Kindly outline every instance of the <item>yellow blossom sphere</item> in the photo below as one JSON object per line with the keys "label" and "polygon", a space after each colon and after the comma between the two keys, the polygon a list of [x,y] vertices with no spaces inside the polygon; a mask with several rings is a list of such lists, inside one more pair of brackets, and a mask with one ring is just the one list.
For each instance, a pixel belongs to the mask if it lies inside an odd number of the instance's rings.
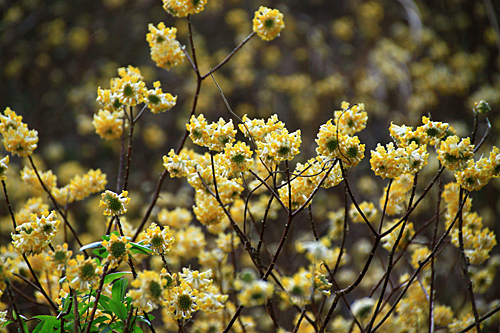
{"label": "yellow blossom sphere", "polygon": [[256,32],[259,37],[266,41],[270,41],[279,36],[281,31],[286,27],[283,20],[283,14],[276,9],[272,9],[265,7],[261,6],[257,12],[256,10],[253,22],[253,31]]}

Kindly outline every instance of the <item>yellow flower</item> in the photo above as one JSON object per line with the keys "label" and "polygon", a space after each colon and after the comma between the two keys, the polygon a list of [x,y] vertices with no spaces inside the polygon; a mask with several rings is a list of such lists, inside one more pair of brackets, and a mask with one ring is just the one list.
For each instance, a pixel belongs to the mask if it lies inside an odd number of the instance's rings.
{"label": "yellow flower", "polygon": [[365,107],[363,103],[355,104],[351,106],[346,102],[342,102],[342,110],[334,112],[335,122],[341,133],[345,134],[352,135],[359,132],[365,128],[368,117],[365,111]]}
{"label": "yellow flower", "polygon": [[171,109],[175,105],[177,100],[177,96],[173,96],[169,93],[163,93],[159,83],[161,82],[157,81],[153,83],[155,89],[148,90],[147,95],[147,103],[148,107],[151,111],[151,112],[156,114],[161,112],[165,112]]}
{"label": "yellow flower", "polygon": [[167,156],[163,156],[163,165],[169,173],[171,178],[176,177],[186,177],[190,173],[193,166],[193,162],[187,153],[185,149],[182,150],[179,155],[175,154],[174,150],[172,148]]}
{"label": "yellow flower", "polygon": [[186,283],[193,289],[200,291],[205,290],[212,282],[212,278],[211,280],[212,273],[211,269],[201,273],[199,271],[186,268],[183,268],[181,273],[179,275],[181,281]]}
{"label": "yellow flower", "polygon": [[[44,192],[42,185],[39,180],[34,170],[26,166],[21,172],[21,178],[26,185],[33,189],[36,194],[40,194]],[[47,188],[50,192],[56,185],[57,181],[57,177],[53,174],[51,170],[46,171],[48,172],[41,172],[40,177]]]}
{"label": "yellow flower", "polygon": [[170,315],[176,320],[183,319],[188,319],[192,317],[193,313],[200,309],[198,295],[199,294],[198,290],[192,289],[187,283],[183,282],[179,285],[172,288],[169,292],[169,302],[167,310]]}
{"label": "yellow flower", "polygon": [[156,225],[156,223],[151,223],[150,227],[142,232],[139,239],[146,245],[150,245],[151,249],[154,254],[163,254],[171,250],[172,245],[175,240],[168,226],[165,226],[162,231],[159,226]]}
{"label": "yellow flower", "polygon": [[150,54],[152,59],[158,67],[169,69],[178,65],[184,61],[185,54],[180,43],[176,38],[177,28],[167,28],[163,22],[160,22],[156,28],[152,23],[148,25],[149,32],[146,37],[150,47]]}
{"label": "yellow flower", "polygon": [[39,218],[36,214],[31,214],[30,221],[16,227],[16,234],[12,233],[12,239],[13,245],[17,252],[24,254],[40,254],[49,244],[56,235],[60,221],[56,219],[56,215],[55,211],[50,212],[44,211]]}
{"label": "yellow flower", "polygon": [[26,124],[22,123],[22,117],[15,115],[17,114],[8,107],[4,111],[4,115],[0,115],[0,131],[3,136],[3,142],[5,149],[13,154],[23,157],[31,155],[37,147],[38,139],[38,134],[36,130],[29,130]]}
{"label": "yellow flower", "polygon": [[91,194],[100,192],[104,189],[107,182],[107,178],[106,174],[103,174],[100,169],[95,170],[91,169],[85,175],[81,176],[77,175],[70,180],[69,188],[71,196],[75,200],[79,201],[84,199]]}
{"label": "yellow flower", "polygon": [[460,171],[456,171],[454,175],[456,179],[460,186],[468,191],[476,191],[480,189],[488,183],[491,178],[491,171],[488,164],[487,160],[483,157],[480,161],[476,162],[470,158],[467,163],[467,167]]}
{"label": "yellow flower", "polygon": [[260,280],[255,280],[250,283],[244,286],[242,290],[238,293],[238,301],[246,307],[252,307],[259,306],[264,304],[268,298],[272,297],[274,290],[274,286],[270,283],[266,281]]}
{"label": "yellow flower", "polygon": [[163,0],[163,7],[165,11],[174,16],[179,17],[183,17],[197,13],[198,13],[204,10],[204,6],[207,2],[207,0]]}
{"label": "yellow flower", "polygon": [[[365,201],[360,204],[359,203],[359,207],[369,222],[373,222],[374,219],[377,213],[377,210],[372,202],[367,202]],[[364,220],[361,215],[358,211],[354,204],[351,204],[351,206],[349,212],[349,216],[353,222],[358,223],[364,223]]]}
{"label": "yellow flower", "polygon": [[112,92],[116,93],[118,98],[122,104],[127,105],[134,106],[138,104],[142,103],[146,101],[147,92],[145,84],[138,76],[126,76],[120,79],[116,79],[113,81]]}
{"label": "yellow flower", "polygon": [[98,285],[100,277],[102,273],[102,268],[95,260],[90,258],[85,260],[83,255],[77,255],[76,259],[72,259],[68,261],[67,275],[67,279],[71,287],[72,288],[80,292],[84,292],[89,290],[90,286],[95,289]]}
{"label": "yellow flower", "polygon": [[124,204],[128,204],[130,202],[130,198],[128,198],[128,191],[123,191],[119,196],[118,194],[108,190],[101,194],[100,208],[105,208],[104,215],[118,215],[126,213],[127,210]]}
{"label": "yellow flower", "polygon": [[127,240],[125,236],[119,238],[114,232],[110,237],[110,241],[103,241],[101,246],[105,247],[108,253],[108,257],[106,259],[109,263],[110,268],[117,267],[121,261],[127,260],[128,256],[130,253],[131,244]]}
{"label": "yellow flower", "polygon": [[97,114],[94,114],[92,124],[95,128],[96,132],[102,139],[109,140],[113,140],[118,138],[122,136],[124,124],[124,120],[123,118],[124,114],[123,111],[113,112],[106,110],[100,109]]}
{"label": "yellow flower", "polygon": [[370,160],[371,168],[377,176],[384,178],[396,178],[404,172],[405,161],[403,160],[404,154],[404,149],[402,148],[395,149],[393,142],[387,144],[386,148],[378,143],[376,149],[371,151],[371,158]]}
{"label": "yellow flower", "polygon": [[279,36],[281,31],[286,27],[283,20],[283,14],[276,9],[272,9],[265,7],[261,6],[257,12],[256,10],[253,22],[253,31],[256,32],[259,37],[266,41],[270,41]]}
{"label": "yellow flower", "polygon": [[0,162],[0,180],[6,180],[7,176],[8,165],[9,161],[9,157],[8,155],[1,159]]}
{"label": "yellow flower", "polygon": [[264,160],[267,161],[278,164],[282,161],[288,160],[292,160],[296,155],[300,153],[299,149],[302,142],[301,139],[301,133],[300,129],[290,134],[287,129],[283,128],[282,130],[271,132],[265,136],[264,141],[257,141],[257,145],[259,149],[259,153]]}
{"label": "yellow flower", "polygon": [[64,243],[63,245],[57,245],[54,251],[49,251],[47,257],[46,261],[48,262],[48,266],[55,272],[62,272],[65,268],[72,255],[72,251],[68,251],[68,244]]}
{"label": "yellow flower", "polygon": [[166,279],[161,279],[159,274],[153,271],[144,270],[143,272],[139,272],[136,278],[131,284],[135,289],[129,291],[129,295],[132,299],[134,306],[139,308],[145,312],[149,312],[157,308],[164,300],[164,291],[166,284]]}
{"label": "yellow flower", "polygon": [[453,135],[448,137],[445,141],[441,141],[439,148],[437,151],[439,160],[445,168],[451,171],[459,171],[467,166],[467,161],[473,157],[474,152],[473,151],[475,146],[470,144],[470,140],[471,139],[467,138],[460,140],[459,136]]}

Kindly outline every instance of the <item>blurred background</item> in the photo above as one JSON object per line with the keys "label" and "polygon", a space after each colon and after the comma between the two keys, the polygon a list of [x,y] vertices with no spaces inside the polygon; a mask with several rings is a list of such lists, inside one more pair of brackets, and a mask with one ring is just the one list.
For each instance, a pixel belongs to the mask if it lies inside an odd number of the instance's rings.
{"label": "blurred background", "polygon": [[[474,101],[486,100],[493,109],[488,115],[493,131],[477,155],[488,154],[492,145],[499,146],[500,116],[500,40],[499,36],[500,2],[491,0],[350,0],[293,0],[281,1],[259,0],[209,0],[204,11],[192,17],[195,44],[201,71],[205,73],[219,62],[252,31],[253,14],[261,5],[278,8],[284,15],[286,27],[279,38],[267,43],[255,37],[236,54],[215,76],[234,111],[241,116],[265,118],[276,113],[291,132],[301,128],[303,144],[297,162],[303,162],[315,155],[315,139],[319,126],[331,118],[342,102],[364,103],[369,116],[367,128],[358,134],[361,142],[366,144],[365,159],[351,174],[359,201],[378,200],[387,181],[374,177],[369,165],[369,150],[391,141],[388,129],[390,123],[420,126],[422,116],[431,116],[433,120],[448,122],[456,129],[459,136],[468,137],[472,129]],[[115,189],[121,140],[103,141],[96,134],[90,121],[99,108],[96,100],[98,87],[109,88],[110,79],[117,76],[117,68],[131,65],[140,68],[150,90],[154,81],[161,80],[163,91],[178,96],[177,106],[163,115],[145,114],[135,131],[131,181],[132,200],[131,217],[139,218],[162,170],[162,156],[178,146],[187,123],[196,81],[188,61],[168,71],[156,67],[150,56],[146,37],[149,23],[176,26],[180,43],[189,47],[186,20],[173,18],[164,11],[160,0],[45,1],[39,0],[0,0],[0,110],[10,107],[23,117],[29,128],[39,131],[39,147],[36,151],[42,170],[53,169],[62,187],[76,174],[83,174],[90,168],[99,168],[108,175],[108,188]],[[474,209],[484,218],[483,223],[500,235],[500,180],[492,180],[484,189],[472,195]],[[202,88],[197,114],[203,113],[209,121],[230,117],[213,82],[207,79]],[[171,207],[180,202],[189,208],[192,204],[192,191],[186,183],[167,180],[160,205]],[[328,211],[342,207],[343,190],[338,189],[318,197],[315,214],[320,221]],[[93,217],[104,221],[97,200],[82,204],[80,218],[95,224]],[[7,240],[11,225],[2,222],[2,239]],[[486,122],[482,115],[478,131],[478,139],[485,133]],[[422,177],[432,178],[438,168],[434,163]],[[12,200],[27,196],[19,189]],[[451,182],[454,176],[445,171],[444,179]],[[492,287],[493,295],[500,295],[499,285]],[[16,158],[12,158],[13,168],[22,163]],[[3,204],[0,211],[7,217],[6,209]]]}

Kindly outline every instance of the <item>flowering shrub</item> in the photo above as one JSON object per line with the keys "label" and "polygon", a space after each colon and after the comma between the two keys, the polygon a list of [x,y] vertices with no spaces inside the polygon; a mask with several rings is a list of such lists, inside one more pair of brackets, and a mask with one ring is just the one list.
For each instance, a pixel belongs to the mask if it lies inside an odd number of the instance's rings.
{"label": "flowering shrub", "polygon": [[[16,328],[21,332],[252,332],[417,332],[422,330],[460,332],[498,327],[500,300],[489,297],[499,260],[492,252],[497,244],[495,233],[473,208],[473,196],[493,179],[500,177],[500,150],[493,145],[483,156],[478,151],[488,146],[492,123],[483,115],[492,109],[484,99],[474,104],[469,137],[462,135],[451,124],[425,116],[410,125],[391,123],[385,133],[387,144],[365,142],[361,132],[378,131],[367,122],[371,119],[370,102],[351,104],[345,101],[308,138],[309,128],[290,130],[280,114],[263,117],[237,113],[224,95],[224,80],[218,80],[221,68],[229,66],[256,35],[268,43],[285,34],[285,16],[277,9],[259,7],[243,41],[209,69],[203,68],[192,23],[209,3],[202,0],[163,0],[163,10],[187,23],[188,48],[177,39],[177,27],[149,23],[147,37],[151,59],[160,68],[173,71],[186,60],[196,79],[189,116],[175,110],[178,99],[156,80],[150,88],[147,76],[134,66],[120,67],[107,88],[97,87],[97,107],[91,123],[97,135],[106,142],[120,141],[115,191],[109,189],[111,180],[99,168],[70,175],[46,169],[44,161],[37,155],[38,131],[28,129],[21,116],[7,106],[0,118],[0,130],[7,155],[0,160],[0,174],[10,228],[10,243],[0,247],[0,327]],[[179,116],[185,130],[178,147],[154,158],[161,169],[153,194],[143,198],[131,182],[138,175],[133,152],[137,149],[134,138],[149,110],[154,117]],[[219,120],[201,112],[200,90],[212,82],[226,110]],[[384,15],[372,0],[361,7],[367,39],[379,26],[376,18]],[[382,41],[372,56],[372,62],[384,62],[380,54],[385,51],[403,64],[409,55]],[[170,196],[173,210],[165,208],[168,195],[161,187],[167,181],[189,188],[187,200],[180,191]],[[342,40],[352,39],[351,22],[345,18],[334,23],[332,30]],[[396,85],[404,74],[394,67],[379,66]],[[293,90],[278,78],[270,79],[270,87]],[[356,177],[361,169],[368,183],[365,195]],[[450,275],[464,287],[442,284]],[[413,112],[422,110],[418,100],[411,100]],[[20,176],[8,171],[23,166]],[[460,302],[450,298],[449,293],[458,294]],[[432,88],[440,93],[444,88],[437,84]],[[93,223],[84,224],[86,214]],[[386,187],[378,191],[377,182]],[[157,170],[139,170],[154,174]]]}

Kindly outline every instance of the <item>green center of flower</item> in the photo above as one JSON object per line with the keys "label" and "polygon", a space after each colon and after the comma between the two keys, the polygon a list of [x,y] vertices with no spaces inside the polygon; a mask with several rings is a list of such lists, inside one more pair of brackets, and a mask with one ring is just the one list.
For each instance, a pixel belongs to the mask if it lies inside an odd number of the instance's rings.
{"label": "green center of flower", "polygon": [[112,243],[109,250],[112,256],[116,258],[120,258],[124,256],[126,253],[126,244],[120,241],[115,241],[117,242]]}
{"label": "green center of flower", "polygon": [[278,154],[282,155],[286,155],[290,153],[290,148],[285,146],[281,147],[280,147],[278,151]]}
{"label": "green center of flower", "polygon": [[196,130],[193,130],[192,134],[194,138],[198,139],[202,137],[202,132],[198,129],[194,129]]}
{"label": "green center of flower", "polygon": [[291,290],[290,292],[292,295],[301,296],[303,293],[303,289],[299,286],[294,286]]}
{"label": "green center of flower", "polygon": [[355,158],[357,156],[358,152],[358,148],[356,146],[352,146],[347,149],[347,156],[350,158]]}
{"label": "green center of flower", "polygon": [[168,288],[172,286],[174,281],[173,282],[173,278],[169,275],[168,275],[164,277],[167,282],[166,285],[167,289]]}
{"label": "green center of flower", "polygon": [[157,95],[150,94],[149,96],[148,94],[148,101],[152,104],[156,104],[160,103],[161,100],[160,99]]}
{"label": "green center of flower", "polygon": [[426,132],[426,134],[430,137],[436,137],[439,133],[439,131],[435,128],[429,128]]}
{"label": "green center of flower", "polygon": [[348,127],[352,128],[352,126],[353,128],[355,124],[352,118],[349,118],[347,122]]}
{"label": "green center of flower", "polygon": [[192,3],[194,7],[198,6],[200,2],[200,0],[192,0]]}
{"label": "green center of flower", "polygon": [[495,165],[493,169],[494,173],[494,174],[498,174],[500,171],[500,164],[496,165]]}
{"label": "green center of flower", "polygon": [[252,282],[254,280],[254,276],[249,272],[244,272],[246,273],[241,274],[240,279],[245,282],[248,283]]}
{"label": "green center of flower", "polygon": [[119,100],[118,98],[115,98],[112,104],[113,106],[113,108],[117,109],[121,108],[122,104]]}
{"label": "green center of flower", "polygon": [[455,156],[450,154],[445,154],[445,157],[444,155],[446,162],[447,162],[452,164],[457,162],[458,160],[459,159]]}
{"label": "green center of flower", "polygon": [[93,264],[89,262],[87,262],[83,264],[80,269],[80,278],[83,280],[88,281],[92,280],[95,276],[95,269]]}
{"label": "green center of flower", "polygon": [[332,139],[326,143],[326,146],[329,151],[336,151],[334,150],[338,149],[338,141],[335,137],[334,139]]}
{"label": "green center of flower", "polygon": [[274,27],[275,21],[274,23],[274,19],[270,18],[268,18],[264,21],[264,25],[266,29],[270,29]]}
{"label": "green center of flower", "polygon": [[236,164],[240,164],[244,162],[245,160],[245,156],[241,153],[237,153],[231,157],[231,161]]}
{"label": "green center of flower", "polygon": [[166,40],[165,39],[163,36],[159,35],[156,37],[156,43],[162,43]]}
{"label": "green center of flower", "polygon": [[48,224],[45,224],[43,227],[43,231],[44,233],[48,233],[52,232],[53,228],[52,225]]}
{"label": "green center of flower", "polygon": [[467,184],[472,185],[475,183],[475,179],[471,177],[468,177],[466,180]]}
{"label": "green center of flower", "polygon": [[154,235],[151,239],[150,243],[151,243],[153,247],[157,248],[162,246],[164,242],[162,237],[159,235]]}
{"label": "green center of flower", "polygon": [[114,212],[119,212],[122,208],[123,207],[122,204],[118,198],[112,195],[108,194],[106,194],[105,197],[105,201],[107,202],[108,206],[108,208]]}
{"label": "green center of flower", "polygon": [[54,261],[58,263],[63,263],[67,260],[66,253],[65,251],[56,251],[54,254]]}
{"label": "green center of flower", "polygon": [[133,88],[130,84],[126,84],[123,90],[123,92],[124,96],[129,97],[133,97],[134,93],[134,89]]}
{"label": "green center of flower", "polygon": [[373,305],[369,304],[368,304],[359,308],[358,312],[357,313],[358,317],[363,318],[371,313],[371,312]]}
{"label": "green center of flower", "polygon": [[178,299],[178,305],[180,309],[185,311],[190,309],[192,304],[192,300],[190,296],[188,295],[182,294]]}
{"label": "green center of flower", "polygon": [[410,143],[414,142],[418,145],[420,144],[421,140],[417,137],[413,137],[407,141],[409,142],[407,143],[412,144]]}
{"label": "green center of flower", "polygon": [[251,298],[256,301],[258,301],[264,298],[264,297],[263,293],[259,292],[258,292],[251,294]]}
{"label": "green center of flower", "polygon": [[161,295],[162,294],[162,290],[161,286],[158,282],[154,281],[150,281],[148,289],[149,293],[154,299],[158,299]]}

